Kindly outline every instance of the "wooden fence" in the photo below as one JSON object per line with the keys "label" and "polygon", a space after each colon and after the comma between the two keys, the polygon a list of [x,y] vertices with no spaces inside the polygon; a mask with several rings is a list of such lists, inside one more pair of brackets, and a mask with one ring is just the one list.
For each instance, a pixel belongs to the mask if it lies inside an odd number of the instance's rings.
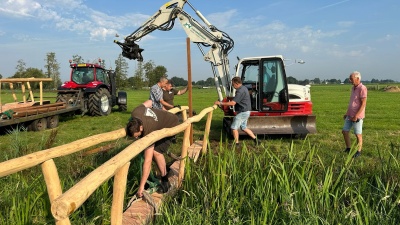
{"label": "wooden fence", "polygon": [[181,109],[175,108],[169,111],[173,113],[182,112],[184,121],[180,124],[172,128],[167,128],[153,132],[131,144],[119,153],[94,170],[68,190],[63,193],[56,165],[53,159],[75,153],[87,148],[104,142],[113,141],[126,136],[125,128],[123,128],[110,132],[100,134],[81,139],[70,143],[33,153],[17,158],[0,163],[0,178],[35,166],[40,164],[46,185],[51,205],[51,211],[57,225],[63,225],[70,224],[69,216],[83,204],[90,196],[94,191],[111,178],[114,177],[113,196],[111,214],[111,224],[116,225],[122,224],[123,207],[130,161],[150,145],[163,138],[184,132],[181,154],[183,160],[180,164],[178,179],[178,187],[180,187],[183,178],[185,162],[190,144],[191,127],[192,123],[200,121],[207,114],[207,118],[203,140],[202,153],[205,153],[212,119],[212,113],[218,107],[216,105],[204,109],[197,115],[187,119],[186,111],[188,107],[183,105]]}

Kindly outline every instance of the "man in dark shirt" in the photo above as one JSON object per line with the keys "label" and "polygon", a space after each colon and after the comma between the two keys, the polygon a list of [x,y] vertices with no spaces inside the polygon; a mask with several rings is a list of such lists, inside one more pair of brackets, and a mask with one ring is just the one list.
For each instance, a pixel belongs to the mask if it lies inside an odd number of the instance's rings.
{"label": "man in dark shirt", "polygon": [[239,127],[248,135],[253,139],[256,144],[258,143],[257,138],[251,130],[247,128],[247,122],[250,115],[251,107],[251,101],[248,89],[244,86],[242,84],[240,77],[234,77],[232,80],[232,84],[236,91],[235,96],[232,101],[227,102],[223,102],[217,101],[214,104],[221,106],[225,105],[228,106],[234,106],[236,114],[231,125],[232,133],[236,144],[239,144],[239,133],[238,131]]}
{"label": "man in dark shirt", "polygon": [[[139,138],[145,136],[154,131],[166,128],[170,128],[178,125],[179,124],[177,116],[164,110],[152,108],[152,100],[148,100],[134,109],[131,114],[131,119],[126,126],[127,136],[135,138]],[[142,197],[145,185],[150,173],[152,160],[154,159],[161,173],[162,178],[161,187],[162,192],[167,192],[169,188],[165,158],[163,154],[167,152],[168,148],[171,143],[171,137],[167,137],[156,142],[144,150],[144,159],[142,175],[137,193],[137,197]]]}
{"label": "man in dark shirt", "polygon": [[181,90],[178,90],[173,87],[173,84],[171,80],[168,80],[168,81],[164,88],[163,89],[163,101],[164,99],[163,105],[166,110],[168,110],[174,108],[174,96],[177,95],[181,95],[186,93],[187,91],[187,87]]}

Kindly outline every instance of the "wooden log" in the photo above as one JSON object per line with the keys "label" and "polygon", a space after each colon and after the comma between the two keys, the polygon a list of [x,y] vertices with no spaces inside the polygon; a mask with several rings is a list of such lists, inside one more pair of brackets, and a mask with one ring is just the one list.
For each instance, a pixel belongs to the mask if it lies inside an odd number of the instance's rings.
{"label": "wooden log", "polygon": [[190,121],[187,121],[173,128],[167,128],[155,131],[144,137],[134,142],[118,154],[100,166],[75,185],[54,201],[51,208],[52,213],[55,218],[59,220],[66,218],[86,201],[86,200],[100,185],[112,177],[118,169],[124,165],[150,145],[161,139],[178,133],[183,131],[190,125]]}
{"label": "wooden log", "polygon": [[23,100],[24,104],[27,100],[26,101],[25,91],[25,86],[23,82],[21,86]]}
{"label": "wooden log", "polygon": [[66,105],[61,106],[47,107],[35,109],[22,111],[18,110],[13,116],[13,118],[17,118],[24,117],[32,115],[42,114],[43,113],[50,112],[66,108]]}
{"label": "wooden log", "polygon": [[190,145],[191,126],[188,126],[184,133],[182,148],[181,154],[181,158],[183,158],[183,159],[180,164],[179,170],[178,181],[178,187],[181,187],[181,184],[184,176],[184,172],[186,159],[188,152],[188,148]]}
{"label": "wooden log", "polygon": [[110,150],[111,149],[115,147],[115,143],[112,143],[105,146],[103,146],[90,150],[86,151],[81,155],[86,156],[93,154],[101,152],[105,152]]}
{"label": "wooden log", "polygon": [[[56,198],[60,196],[62,193],[61,183],[59,178],[56,166],[53,159],[51,159],[42,163],[41,168],[42,166],[42,170],[46,185],[50,201],[51,202]],[[69,225],[71,224],[69,218],[65,218],[67,219],[56,221],[56,225]]]}
{"label": "wooden log", "polygon": [[[167,196],[171,196],[175,195],[175,194],[178,189],[178,181],[179,171],[180,165],[184,162],[179,160],[174,162],[170,167],[168,177],[171,187],[169,191],[165,194],[153,193],[151,195],[154,202],[156,206],[155,210],[146,200],[142,199],[136,199],[136,197],[133,197],[128,204],[128,207],[123,214],[123,220],[122,225],[135,225],[150,224],[154,217],[154,211],[157,211],[161,206],[166,195]],[[195,151],[200,152],[201,146],[202,144],[197,141],[189,147],[188,152],[188,156],[195,155],[197,154],[191,151]]]}
{"label": "wooden log", "polygon": [[10,90],[12,91],[12,94],[14,102],[17,102],[18,101],[16,96],[15,93],[13,85],[13,83],[9,83]]}
{"label": "wooden log", "polygon": [[36,152],[0,163],[0,177],[6,176],[37,165],[51,159],[71,154],[87,148],[98,144],[104,142],[112,141],[126,136],[125,128],[121,128],[121,129],[84,138],[67,144]]}
{"label": "wooden log", "polygon": [[[206,123],[205,130],[203,138],[202,153],[203,154],[207,153],[206,152],[209,136],[210,130],[212,119],[213,111],[211,111],[208,115]],[[197,158],[195,158],[195,161],[197,161]]]}
{"label": "wooden log", "polygon": [[[36,102],[29,102],[29,104],[34,104],[30,106],[27,102],[27,106],[23,107],[18,107],[12,110],[16,112],[21,111],[23,111],[33,109],[39,109],[44,108],[58,106],[62,106],[67,104],[63,102],[52,103],[43,105],[34,105],[38,103]],[[22,105],[25,103],[18,103]]]}
{"label": "wooden log", "polygon": [[2,104],[1,110],[0,112],[4,112],[11,109],[12,110],[15,112],[17,109],[21,108],[25,108],[33,105],[35,103],[33,102],[29,102],[23,103],[16,102],[12,103],[7,103],[3,105]]}
{"label": "wooden log", "polygon": [[114,179],[113,192],[113,199],[111,211],[111,225],[118,225],[122,224],[124,198],[126,190],[127,180],[128,171],[129,171],[130,162],[128,162],[116,172]]}
{"label": "wooden log", "polygon": [[0,79],[0,84],[1,82],[6,83],[14,83],[27,82],[31,81],[31,82],[48,81],[52,81],[52,78],[36,78],[33,77],[29,78],[8,78]]}

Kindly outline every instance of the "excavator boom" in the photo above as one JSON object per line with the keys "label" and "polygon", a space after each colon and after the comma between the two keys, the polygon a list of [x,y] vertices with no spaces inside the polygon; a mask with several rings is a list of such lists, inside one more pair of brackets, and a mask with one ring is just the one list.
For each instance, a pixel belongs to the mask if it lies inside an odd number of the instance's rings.
{"label": "excavator boom", "polygon": [[[281,55],[271,56],[251,57],[240,59],[236,67],[236,76],[241,77],[243,83],[248,89],[251,94],[252,110],[247,126],[257,134],[299,134],[316,133],[315,117],[312,113],[312,105],[310,96],[294,100],[290,97],[296,94],[309,93],[309,88],[302,89],[298,87],[291,95],[287,83],[284,60]],[[234,97],[235,91],[231,84],[231,76],[229,72],[229,64],[228,55],[234,46],[234,42],[228,34],[218,29],[213,25],[197,10],[186,0],[172,0],[165,4],[136,30],[126,37],[123,42],[113,41],[122,48],[122,55],[129,59],[143,61],[142,53],[144,50],[137,44],[142,38],[156,30],[170,31],[174,26],[177,19],[191,41],[196,44],[201,52],[205,61],[210,62],[213,73],[219,101],[228,101]],[[222,108],[225,115],[223,123],[226,130],[230,133],[230,125],[235,114],[233,107]],[[187,5],[194,11],[201,22],[198,21],[183,9]],[[202,48],[208,48],[207,52]]]}
{"label": "excavator boom", "polygon": [[[137,43],[143,37],[156,30],[167,31],[171,30],[174,26],[177,17],[190,40],[198,46],[204,58],[204,60],[210,62],[213,73],[219,100],[224,99],[223,95],[231,97],[233,89],[230,82],[231,78],[229,72],[229,66],[228,55],[234,46],[233,40],[224,32],[218,29],[213,25],[197,10],[186,0],[174,0],[166,3],[152,16],[136,30],[125,38],[124,42],[113,41],[121,47],[123,56],[129,59],[143,61],[142,50]],[[204,24],[199,22],[182,9],[186,3],[196,12],[196,14]],[[202,49],[206,47],[210,49],[207,53]]]}

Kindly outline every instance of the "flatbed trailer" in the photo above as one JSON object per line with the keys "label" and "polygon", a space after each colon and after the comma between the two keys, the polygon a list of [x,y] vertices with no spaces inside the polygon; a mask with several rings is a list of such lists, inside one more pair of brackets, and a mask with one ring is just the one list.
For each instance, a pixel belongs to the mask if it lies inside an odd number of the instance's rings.
{"label": "flatbed trailer", "polygon": [[[43,100],[43,82],[50,81],[53,79],[49,78],[10,78],[8,79],[0,79],[0,129],[2,130],[9,126],[18,125],[23,126],[32,131],[37,131],[44,130],[48,128],[54,128],[58,126],[59,119],[59,115],[74,112],[82,109],[80,105],[71,105],[64,102],[58,102],[52,103],[48,100]],[[4,83],[9,85],[9,86],[14,102],[10,103],[2,104],[1,100],[1,88]],[[31,85],[32,82],[39,82],[39,101],[35,101],[32,90]],[[18,100],[16,92],[14,88],[15,84],[21,87],[22,101]],[[26,97],[26,89],[30,96]]]}

